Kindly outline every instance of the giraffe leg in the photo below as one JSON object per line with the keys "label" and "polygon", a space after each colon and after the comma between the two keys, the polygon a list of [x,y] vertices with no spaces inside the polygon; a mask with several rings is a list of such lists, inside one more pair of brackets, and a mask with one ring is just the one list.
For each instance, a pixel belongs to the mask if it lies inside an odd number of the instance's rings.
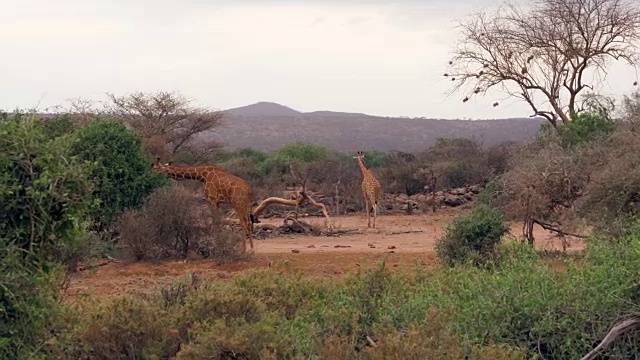
{"label": "giraffe leg", "polygon": [[252,225],[250,215],[250,211],[240,206],[236,208],[236,213],[238,216],[244,230],[245,234],[243,238],[243,244],[246,252],[246,241],[248,237],[252,251],[254,247],[252,233]]}
{"label": "giraffe leg", "polygon": [[373,222],[373,228],[376,228],[376,221],[378,213],[378,203],[374,201],[373,206],[374,217]]}
{"label": "giraffe leg", "polygon": [[367,216],[368,222],[367,226],[368,228],[371,227],[371,204],[368,198],[365,198],[365,204]]}
{"label": "giraffe leg", "polygon": [[213,219],[220,215],[219,207],[218,206],[215,202],[212,201],[208,201],[208,203]]}

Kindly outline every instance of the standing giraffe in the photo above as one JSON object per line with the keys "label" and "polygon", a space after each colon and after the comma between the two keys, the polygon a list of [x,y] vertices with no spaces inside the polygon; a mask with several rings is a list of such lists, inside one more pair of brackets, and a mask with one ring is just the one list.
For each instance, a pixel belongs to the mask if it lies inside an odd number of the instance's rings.
{"label": "standing giraffe", "polygon": [[356,157],[363,175],[362,188],[368,220],[368,227],[371,227],[371,209],[373,208],[374,215],[373,228],[376,228],[376,222],[378,211],[378,206],[380,203],[380,199],[382,191],[381,185],[371,170],[367,168],[363,159],[365,154],[361,151],[358,151]]}
{"label": "standing giraffe", "polygon": [[250,244],[252,251],[254,246],[252,236],[254,219],[251,209],[253,198],[253,191],[249,184],[243,179],[233,175],[218,167],[212,166],[174,166],[170,163],[160,164],[160,158],[156,158],[152,168],[157,172],[163,173],[172,178],[178,180],[197,180],[204,183],[204,192],[212,212],[214,215],[218,212],[219,204],[232,204],[237,214],[246,236],[243,241],[246,250],[246,237],[250,239]]}

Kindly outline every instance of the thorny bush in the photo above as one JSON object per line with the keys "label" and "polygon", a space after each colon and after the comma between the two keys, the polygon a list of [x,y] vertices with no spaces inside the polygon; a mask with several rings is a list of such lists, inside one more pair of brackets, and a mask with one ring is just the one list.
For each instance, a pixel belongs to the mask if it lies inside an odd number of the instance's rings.
{"label": "thorny bush", "polygon": [[213,215],[208,205],[198,192],[192,191],[180,185],[172,187],[159,189],[148,198],[141,209],[127,212],[120,217],[117,226],[117,230],[120,235],[119,246],[132,258],[137,260],[148,259],[159,259],[182,258],[189,256],[198,256],[223,261],[237,259],[244,253],[243,244],[241,237],[243,233],[235,230],[225,228],[221,213]]}

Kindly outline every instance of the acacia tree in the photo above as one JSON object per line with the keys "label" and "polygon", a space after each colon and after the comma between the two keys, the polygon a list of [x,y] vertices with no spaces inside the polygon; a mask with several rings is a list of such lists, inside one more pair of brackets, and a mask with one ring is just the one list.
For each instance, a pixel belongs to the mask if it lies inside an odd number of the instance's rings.
{"label": "acacia tree", "polygon": [[148,93],[138,92],[123,96],[119,96],[109,93],[110,103],[106,105],[106,112],[109,116],[123,121],[145,139],[145,146],[150,155],[166,158],[173,158],[180,155],[182,161],[194,164],[206,162],[211,154],[217,151],[222,145],[212,140],[207,141],[201,138],[202,134],[219,126],[224,116],[223,112],[193,106],[191,100],[178,93],[160,91],[155,93]]}
{"label": "acacia tree", "polygon": [[[579,95],[586,89],[594,90],[594,86],[606,73],[606,69],[611,62],[620,62],[635,68],[640,57],[637,52],[640,41],[640,7],[635,0],[536,0],[529,8],[519,8],[512,4],[507,4],[493,13],[479,13],[467,22],[461,23],[462,34],[450,62],[451,71],[444,74],[454,83],[453,92],[465,91],[464,103],[475,94],[485,94],[489,89],[500,88],[509,95],[523,100],[533,109],[534,115],[544,117],[555,127],[559,119],[565,124],[571,121],[571,115],[583,110]],[[637,78],[633,84],[637,86]],[[494,107],[500,104],[495,102]]]}

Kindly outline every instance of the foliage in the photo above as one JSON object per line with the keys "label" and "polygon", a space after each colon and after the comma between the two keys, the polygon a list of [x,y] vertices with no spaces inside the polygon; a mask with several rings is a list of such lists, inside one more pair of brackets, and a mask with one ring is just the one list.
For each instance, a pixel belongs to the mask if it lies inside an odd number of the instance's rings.
{"label": "foliage", "polygon": [[391,184],[389,191],[404,193],[410,196],[416,194],[423,192],[424,187],[426,184],[426,177],[420,173],[421,163],[417,161],[416,157],[412,154],[397,152],[393,152],[388,155],[388,162],[393,165],[384,170],[383,175]]}
{"label": "foliage", "polygon": [[251,160],[257,163],[262,163],[267,160],[268,156],[266,153],[255,148],[250,147],[241,148],[236,150],[231,153],[231,156],[238,157]]}
{"label": "foliage", "polygon": [[543,130],[541,134],[541,141],[552,141],[557,139],[562,147],[566,149],[572,148],[610,135],[614,130],[615,126],[613,121],[603,116],[593,113],[584,112],[579,114],[571,114],[571,122],[557,127],[555,132],[547,126],[543,126]]}
{"label": "foliage", "polygon": [[[128,358],[134,356],[141,358],[260,358],[276,359],[329,358],[351,358],[358,359],[405,358],[420,354],[430,354],[428,358],[520,359],[523,350],[499,345],[471,344],[453,331],[451,312],[436,310],[423,295],[430,288],[425,278],[412,285],[411,277],[394,275],[382,265],[373,270],[338,281],[284,276],[277,270],[248,273],[229,282],[204,282],[196,274],[166,285],[154,296],[121,296],[84,305],[79,312],[69,311],[67,323],[76,324],[60,333],[51,350],[64,358],[83,358],[91,354],[94,359]],[[367,346],[366,336],[379,340],[376,349]]]}
{"label": "foliage", "polygon": [[589,173],[591,179],[584,189],[584,195],[577,201],[576,206],[578,214],[587,220],[598,229],[613,234],[619,234],[622,229],[636,218],[640,209],[640,160],[640,133],[628,130],[623,127],[618,129],[609,137],[601,140],[588,149],[584,156],[592,159]]}
{"label": "foliage", "polygon": [[500,178],[495,178],[487,183],[481,190],[479,194],[477,199],[478,203],[491,208],[500,208],[500,201],[502,198],[501,194],[504,192],[504,184]]}
{"label": "foliage", "polygon": [[509,229],[499,212],[483,205],[478,205],[471,213],[459,217],[453,220],[448,226],[443,237],[439,239],[436,244],[436,251],[441,262],[449,266],[470,262],[477,266],[485,266],[489,265],[496,260],[497,253],[496,248],[498,244]]}
{"label": "foliage", "polygon": [[48,128],[39,120],[31,117],[25,117],[20,119],[8,119],[0,122],[0,213],[4,215],[0,227],[0,317],[0,358],[27,358],[31,352],[35,358],[41,355],[40,349],[45,341],[50,321],[57,309],[56,301],[61,272],[57,262],[68,252],[82,245],[85,221],[89,205],[87,199],[91,189],[83,163],[68,155],[69,137],[62,136],[52,139],[47,132]]}
{"label": "foliage", "polygon": [[328,157],[329,151],[325,148],[321,146],[299,142],[294,142],[283,146],[275,153],[273,159],[278,162],[282,163],[297,162],[307,163],[324,159]]}
{"label": "foliage", "polygon": [[[142,358],[217,358],[234,355],[238,358],[352,358],[356,359],[411,358],[411,354],[429,354],[426,358],[520,359],[524,358],[575,359],[584,355],[602,338],[616,319],[634,310],[639,296],[637,278],[640,267],[640,234],[635,226],[620,243],[603,242],[591,239],[584,255],[545,259],[525,244],[508,243],[498,248],[502,263],[491,272],[470,266],[430,269],[418,266],[414,271],[390,271],[383,265],[341,278],[306,277],[286,272],[286,264],[276,262],[268,269],[241,274],[229,281],[204,281],[196,275],[166,285],[155,295],[131,295],[97,299],[85,304],[72,305],[66,329],[62,330],[50,347],[53,352],[71,360],[91,355],[96,359],[135,354]],[[621,339],[602,356],[613,358],[627,358],[638,352],[638,333]],[[368,347],[367,336],[378,342],[376,348]],[[130,342],[134,333],[137,341]]]}
{"label": "foliage", "polygon": [[61,136],[74,133],[79,127],[77,123],[69,116],[64,115],[62,116],[57,116],[51,119],[42,120],[42,125],[46,134],[51,138],[55,138]]}
{"label": "foliage", "polygon": [[442,188],[452,188],[484,183],[496,176],[506,171],[507,165],[511,150],[508,145],[497,146],[489,148],[483,148],[480,143],[472,139],[452,138],[442,138],[437,140],[436,144],[425,151],[421,156],[426,163],[426,167],[438,178],[438,185]]}
{"label": "foliage", "polygon": [[[387,153],[381,151],[373,150],[364,151],[364,159],[366,164],[368,168],[374,169],[375,168],[379,168],[387,165],[390,161]],[[349,153],[348,155],[351,155],[355,157],[355,153],[353,154]]]}
{"label": "foliage", "polygon": [[558,221],[569,220],[575,216],[574,205],[583,195],[592,178],[594,172],[598,168],[593,164],[599,160],[588,155],[590,148],[584,146],[573,149],[565,149],[555,141],[543,144],[534,144],[521,150],[512,158],[510,170],[501,176],[503,189],[498,200],[500,207],[504,214],[508,214],[509,219],[523,219],[529,217],[533,217],[540,220],[554,223]]}
{"label": "foliage", "polygon": [[92,213],[96,230],[104,230],[109,228],[119,214],[125,210],[138,208],[144,199],[148,195],[155,189],[167,183],[166,178],[159,174],[151,172],[151,162],[142,154],[140,138],[121,123],[112,121],[97,120],[79,130],[77,134],[77,139],[71,149],[71,154],[91,164],[91,174],[94,184],[93,198],[99,205],[94,207]]}
{"label": "foliage", "polygon": [[563,231],[580,231],[585,220],[596,230],[615,235],[635,217],[640,207],[640,175],[636,170],[639,164],[640,149],[637,144],[639,135],[634,127],[625,122],[617,123],[592,113],[575,114],[571,123],[559,126],[557,130],[543,133],[538,141],[521,149],[512,159],[507,172],[499,177],[503,189],[494,194],[493,203],[512,219],[520,219],[531,217],[560,226]]}
{"label": "foliage", "polygon": [[195,254],[218,261],[228,261],[240,258],[244,251],[241,235],[223,228],[221,213],[213,217],[209,207],[200,201],[201,195],[178,185],[170,188],[158,189],[146,199],[141,209],[128,211],[121,216],[116,225],[117,232],[121,235],[118,246],[126,253],[127,257],[137,260],[153,260],[183,258]]}

